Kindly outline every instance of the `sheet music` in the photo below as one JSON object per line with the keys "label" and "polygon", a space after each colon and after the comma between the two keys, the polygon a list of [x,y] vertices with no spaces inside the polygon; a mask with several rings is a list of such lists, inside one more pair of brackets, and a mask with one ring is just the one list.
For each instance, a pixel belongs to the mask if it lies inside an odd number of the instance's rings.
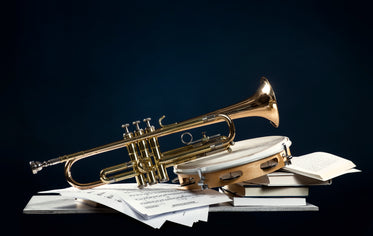
{"label": "sheet music", "polygon": [[164,184],[151,186],[139,190],[135,184],[131,185],[126,184],[121,187],[120,190],[115,191],[115,195],[127,202],[130,206],[145,217],[150,217],[161,214],[188,209],[214,204],[231,201],[229,197],[212,189],[207,189],[203,191],[190,191],[178,189],[178,185],[172,184]]}
{"label": "sheet music", "polygon": [[[66,189],[54,190],[51,191],[43,192],[41,193],[59,193],[61,196],[69,198],[75,198],[93,201],[97,203],[101,204],[116,210],[131,217],[140,221],[154,228],[160,228],[164,223],[168,219],[163,217],[155,217],[151,219],[145,219],[134,211],[126,202],[121,199],[116,197],[111,191],[103,190],[78,190],[71,188]],[[172,220],[172,216],[168,216],[171,218]],[[177,214],[174,215],[177,217]],[[180,214],[182,213],[177,213]]]}
{"label": "sheet music", "polygon": [[214,190],[208,190],[197,192],[186,191],[178,189],[178,185],[172,184],[159,184],[142,189],[138,189],[136,184],[114,184],[97,187],[93,189],[85,190],[78,190],[74,188],[68,188],[39,192],[42,193],[58,193],[64,197],[84,199],[93,201],[114,209],[140,221],[154,228],[160,228],[166,220],[191,227],[195,222],[202,221],[207,221],[209,205],[224,202],[231,201],[227,196]]}

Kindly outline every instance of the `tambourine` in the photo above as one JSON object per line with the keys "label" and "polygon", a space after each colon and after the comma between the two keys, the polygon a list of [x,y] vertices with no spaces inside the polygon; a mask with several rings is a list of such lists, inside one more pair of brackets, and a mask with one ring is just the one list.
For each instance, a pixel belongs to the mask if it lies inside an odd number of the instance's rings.
{"label": "tambourine", "polygon": [[187,189],[198,189],[213,188],[257,178],[275,171],[283,167],[291,159],[290,148],[291,142],[288,137],[282,136],[269,136],[265,137],[255,138],[236,142],[231,148],[232,152],[217,153],[185,163],[174,166],[174,173],[178,175],[180,185]]}

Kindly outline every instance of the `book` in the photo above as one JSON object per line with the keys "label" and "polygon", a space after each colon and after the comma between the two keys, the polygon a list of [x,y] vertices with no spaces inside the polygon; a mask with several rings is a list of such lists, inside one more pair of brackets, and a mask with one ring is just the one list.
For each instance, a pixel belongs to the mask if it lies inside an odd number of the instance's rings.
{"label": "book", "polygon": [[246,181],[244,181],[245,184],[250,185],[257,185],[270,186],[268,187],[275,186],[304,186],[325,185],[331,185],[332,181],[332,180],[323,181],[305,176],[297,174],[291,172],[281,171],[276,171],[260,177]]}
{"label": "book", "polygon": [[306,199],[297,197],[296,198],[284,197],[269,197],[265,198],[261,197],[233,197],[232,200],[231,204],[238,207],[241,206],[305,206],[306,204]]}
{"label": "book", "polygon": [[302,196],[303,197],[308,196],[309,192],[309,188],[305,186],[306,187],[292,187],[280,186],[276,187],[258,186],[248,185],[244,183],[238,183],[229,185],[223,187],[223,189],[237,196],[246,197],[298,197]]}
{"label": "book", "polygon": [[355,165],[352,161],[329,153],[323,152],[316,152],[297,157],[293,157],[291,160],[291,164],[284,167],[283,169],[288,171],[323,181],[326,181],[338,176],[348,173],[353,172],[357,172],[360,170],[353,169]]}

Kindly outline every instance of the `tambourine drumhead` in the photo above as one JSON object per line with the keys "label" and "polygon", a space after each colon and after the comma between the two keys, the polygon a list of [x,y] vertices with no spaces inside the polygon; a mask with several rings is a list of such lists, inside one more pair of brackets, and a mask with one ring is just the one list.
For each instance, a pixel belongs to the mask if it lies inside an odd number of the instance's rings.
{"label": "tambourine drumhead", "polygon": [[197,159],[192,161],[174,166],[174,170],[175,174],[189,174],[208,173],[217,171],[242,165],[250,163],[276,154],[284,150],[284,144],[287,148],[291,145],[291,141],[287,137],[283,136],[266,136],[268,137],[263,137],[245,140],[236,142],[235,145],[231,146],[232,152],[228,154],[225,152],[218,153],[202,158]]}

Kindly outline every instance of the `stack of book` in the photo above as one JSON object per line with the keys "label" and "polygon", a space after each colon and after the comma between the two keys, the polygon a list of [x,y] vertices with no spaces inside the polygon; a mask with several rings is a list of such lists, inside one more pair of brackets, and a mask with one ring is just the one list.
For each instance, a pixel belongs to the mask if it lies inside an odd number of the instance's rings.
{"label": "stack of book", "polygon": [[232,204],[235,206],[302,206],[307,204],[306,199],[309,195],[310,186],[330,185],[333,178],[346,173],[359,172],[359,170],[354,169],[355,164],[348,160],[325,152],[318,152],[298,157],[294,157],[291,164],[280,170],[258,178],[243,182],[225,186],[221,189],[233,199]]}

